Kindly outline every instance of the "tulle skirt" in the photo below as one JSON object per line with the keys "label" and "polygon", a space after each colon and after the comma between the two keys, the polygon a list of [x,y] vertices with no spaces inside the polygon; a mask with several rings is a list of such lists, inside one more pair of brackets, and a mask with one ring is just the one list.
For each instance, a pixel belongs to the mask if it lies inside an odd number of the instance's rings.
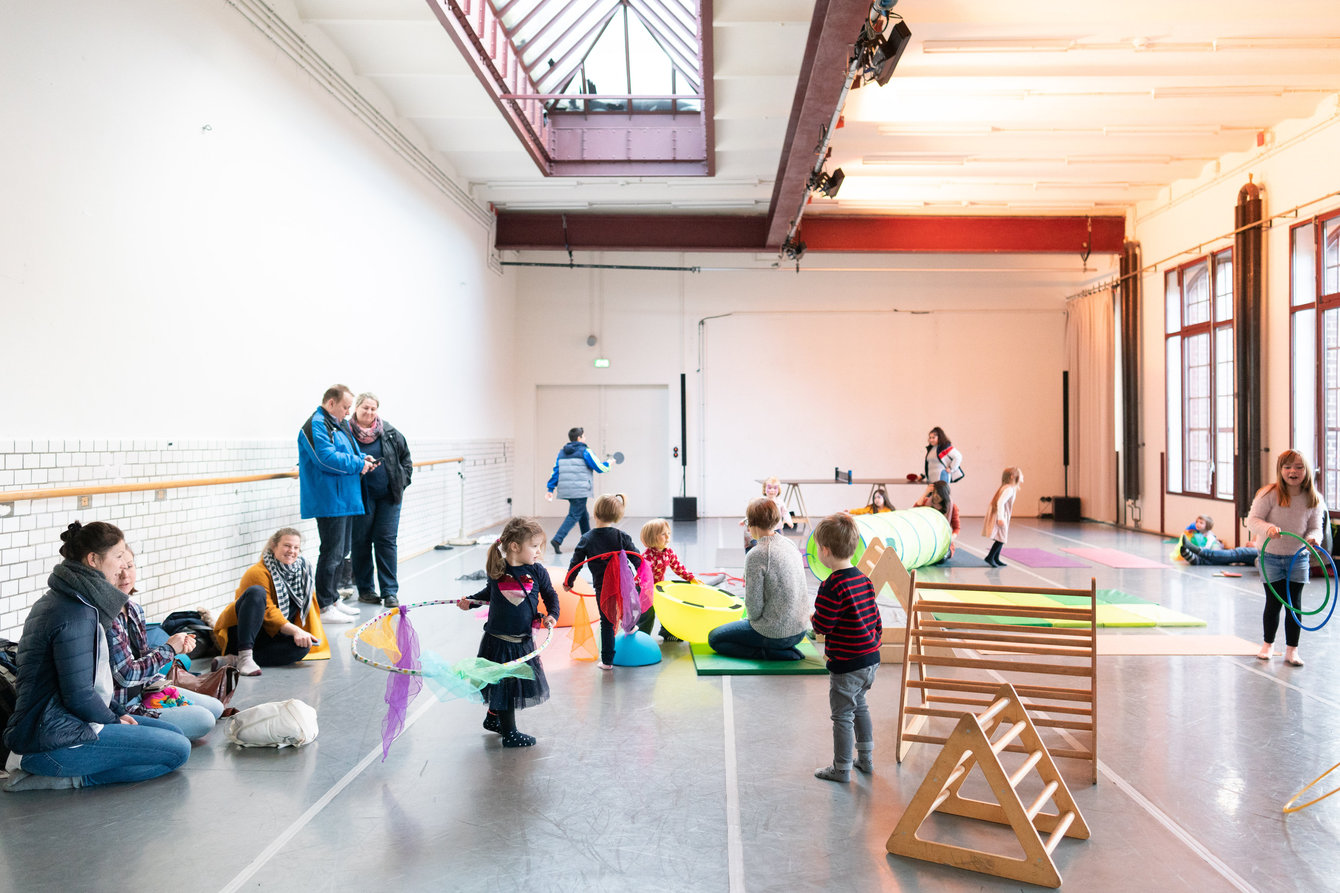
{"label": "tulle skirt", "polygon": [[[534,671],[534,679],[507,678],[497,683],[486,685],[481,691],[484,701],[492,711],[522,709],[543,703],[549,699],[550,691],[540,658],[536,657],[525,664]],[[520,642],[509,642],[485,633],[482,638],[478,656],[501,664],[524,656],[534,651],[536,646],[533,637],[528,635]]]}

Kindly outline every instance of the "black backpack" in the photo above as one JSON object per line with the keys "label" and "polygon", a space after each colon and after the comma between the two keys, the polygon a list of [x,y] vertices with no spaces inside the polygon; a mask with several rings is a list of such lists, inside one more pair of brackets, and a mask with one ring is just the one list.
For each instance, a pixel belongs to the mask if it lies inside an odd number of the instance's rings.
{"label": "black backpack", "polygon": [[2,736],[16,707],[18,674],[17,661],[18,644],[0,637],[0,768],[7,761],[10,753],[8,749],[3,743]]}
{"label": "black backpack", "polygon": [[218,655],[219,651],[215,642],[213,627],[198,610],[171,612],[160,624],[162,630],[170,636],[185,632],[196,636],[196,646],[188,655],[193,661],[199,658]]}

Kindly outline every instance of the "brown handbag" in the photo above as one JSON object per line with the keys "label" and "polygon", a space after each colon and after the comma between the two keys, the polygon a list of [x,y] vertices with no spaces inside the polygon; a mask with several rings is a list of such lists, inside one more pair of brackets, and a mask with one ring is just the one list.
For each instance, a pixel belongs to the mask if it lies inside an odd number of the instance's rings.
{"label": "brown handbag", "polygon": [[169,683],[180,688],[214,697],[224,704],[228,704],[238,684],[240,672],[234,666],[223,666],[204,674],[198,675],[191,673],[176,662],[166,676]]}

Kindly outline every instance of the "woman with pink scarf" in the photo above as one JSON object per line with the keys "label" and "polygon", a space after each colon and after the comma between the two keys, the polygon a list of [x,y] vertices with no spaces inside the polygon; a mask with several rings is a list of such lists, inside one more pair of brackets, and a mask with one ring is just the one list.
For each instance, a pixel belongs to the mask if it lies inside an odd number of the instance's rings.
{"label": "woman with pink scarf", "polygon": [[[360,602],[398,607],[397,556],[398,529],[403,491],[410,483],[413,470],[409,448],[403,435],[379,416],[379,400],[374,394],[365,392],[357,396],[351,423],[352,430],[361,452],[373,457],[376,463],[362,478],[363,515],[354,517],[352,533],[352,555],[353,575]],[[374,553],[378,586],[374,589],[373,568]]]}

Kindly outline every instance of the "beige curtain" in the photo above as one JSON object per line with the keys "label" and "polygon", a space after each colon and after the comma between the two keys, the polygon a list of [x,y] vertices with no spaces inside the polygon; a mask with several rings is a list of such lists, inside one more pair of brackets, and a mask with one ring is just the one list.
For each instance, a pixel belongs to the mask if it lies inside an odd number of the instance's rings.
{"label": "beige curtain", "polygon": [[1105,521],[1117,521],[1114,385],[1116,378],[1113,292],[1105,291],[1069,301],[1066,311],[1066,359],[1070,383],[1070,455],[1069,494],[1081,498],[1081,510],[1084,517]]}

